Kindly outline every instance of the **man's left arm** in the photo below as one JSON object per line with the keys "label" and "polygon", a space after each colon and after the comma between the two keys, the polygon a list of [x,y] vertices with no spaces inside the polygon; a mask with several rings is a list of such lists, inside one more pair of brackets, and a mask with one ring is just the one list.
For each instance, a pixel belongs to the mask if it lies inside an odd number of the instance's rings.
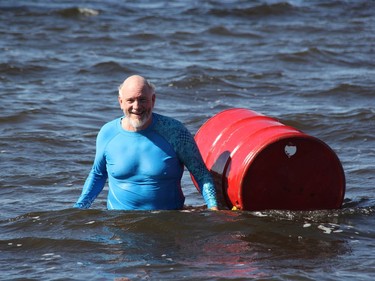
{"label": "man's left arm", "polygon": [[196,143],[193,137],[185,127],[179,135],[179,145],[180,149],[178,152],[180,158],[189,171],[193,176],[201,192],[206,203],[208,208],[214,210],[218,210],[218,205],[217,201],[216,192],[213,179],[204,162],[201,155]]}
{"label": "man's left arm", "polygon": [[213,179],[204,162],[193,136],[182,123],[172,118],[154,114],[154,116],[157,120],[155,128],[162,136],[168,140],[174,149],[179,159],[193,176],[198,186],[199,191],[201,192],[208,208],[214,210],[218,209],[217,197]]}

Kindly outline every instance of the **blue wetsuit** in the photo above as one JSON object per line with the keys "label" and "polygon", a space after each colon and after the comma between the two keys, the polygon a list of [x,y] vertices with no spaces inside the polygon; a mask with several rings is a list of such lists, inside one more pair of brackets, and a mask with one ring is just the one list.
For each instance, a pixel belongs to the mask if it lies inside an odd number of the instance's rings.
{"label": "blue wetsuit", "polygon": [[121,126],[121,118],[116,119],[104,125],[97,136],[95,160],[90,173],[85,182],[82,193],[74,207],[85,209],[90,207],[92,203],[101,191],[108,180],[109,189],[107,201],[107,208],[121,210],[161,210],[182,209],[185,199],[181,187],[181,179],[185,165],[194,177],[209,209],[217,204],[213,180],[202,159],[193,137],[181,122],[171,118],[153,113],[153,120],[151,125],[144,130],[133,132],[124,130]]}

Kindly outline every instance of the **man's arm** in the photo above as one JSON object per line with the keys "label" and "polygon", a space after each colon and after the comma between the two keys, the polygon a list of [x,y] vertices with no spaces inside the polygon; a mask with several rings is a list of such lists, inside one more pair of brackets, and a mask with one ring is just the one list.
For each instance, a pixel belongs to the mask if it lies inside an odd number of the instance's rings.
{"label": "man's arm", "polygon": [[198,148],[193,136],[182,123],[174,119],[156,114],[157,121],[156,130],[170,142],[180,160],[186,167],[193,176],[199,187],[199,189],[203,196],[208,208],[217,211],[218,207],[215,188],[213,179],[204,162]]}
{"label": "man's arm", "polygon": [[87,178],[83,187],[82,192],[79,198],[73,207],[83,209],[88,209],[99,194],[103,189],[105,184],[108,177],[106,166],[106,162],[104,154],[104,149],[106,145],[108,140],[107,135],[104,130],[103,130],[104,126],[100,131],[97,137],[96,142],[96,153],[94,162],[91,170]]}
{"label": "man's arm", "polygon": [[94,166],[91,170],[91,171],[84,184],[82,192],[79,198],[73,207],[83,209],[88,209],[99,194],[103,189],[106,182],[107,176],[96,172]]}

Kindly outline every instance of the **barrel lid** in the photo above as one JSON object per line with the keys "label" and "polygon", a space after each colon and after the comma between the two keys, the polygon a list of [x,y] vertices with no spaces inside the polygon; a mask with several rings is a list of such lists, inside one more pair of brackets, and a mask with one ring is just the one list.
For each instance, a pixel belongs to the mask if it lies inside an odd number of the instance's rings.
{"label": "barrel lid", "polygon": [[293,136],[280,139],[270,142],[264,147],[262,147],[249,163],[245,163],[247,169],[244,169],[239,191],[239,201],[241,209],[248,210],[283,209],[298,210],[336,209],[341,207],[344,198],[345,188],[345,178],[343,169],[339,160],[330,147],[320,140],[310,136]]}

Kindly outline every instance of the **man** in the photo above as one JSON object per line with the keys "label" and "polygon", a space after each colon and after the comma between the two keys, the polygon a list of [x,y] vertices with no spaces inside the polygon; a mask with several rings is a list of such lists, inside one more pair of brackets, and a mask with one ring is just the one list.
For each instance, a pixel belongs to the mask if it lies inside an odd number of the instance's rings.
{"label": "man", "polygon": [[92,169],[85,182],[82,193],[74,207],[85,209],[89,208],[108,180],[109,189],[106,208],[120,210],[174,210],[183,208],[185,198],[181,188],[181,179],[185,165],[194,177],[209,209],[217,210],[217,202],[213,180],[203,161],[193,137],[182,123],[176,120],[153,112],[155,101],[155,91],[153,85],[140,75],[129,76],[120,86],[118,100],[124,116],[116,119],[104,125],[97,136],[96,147],[96,154]]}

